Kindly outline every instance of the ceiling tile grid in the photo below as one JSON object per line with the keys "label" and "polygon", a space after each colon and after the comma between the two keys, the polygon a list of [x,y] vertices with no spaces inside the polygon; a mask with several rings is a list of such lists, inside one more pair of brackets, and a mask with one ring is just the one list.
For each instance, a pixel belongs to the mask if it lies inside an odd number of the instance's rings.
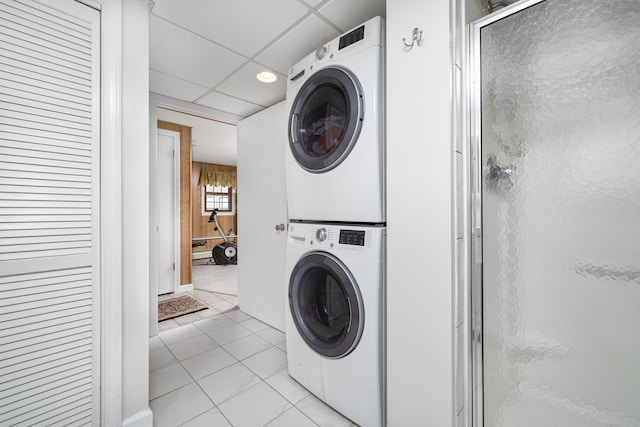
{"label": "ceiling tile grid", "polygon": [[285,76],[288,74],[289,68],[307,55],[316,48],[339,36],[340,32],[315,15],[310,15],[254,58],[256,61],[269,67]]}
{"label": "ceiling tile grid", "polygon": [[247,117],[265,108],[264,106],[255,104],[227,95],[214,91],[210,91],[210,92],[196,101],[197,104],[203,105],[212,108],[232,113],[243,117]]}
{"label": "ceiling tile grid", "polygon": [[[284,99],[286,94],[286,75],[289,68],[306,55],[325,43],[374,16],[385,16],[385,0],[156,0],[150,19],[150,91],[182,101],[194,103],[244,117],[251,115]],[[280,77],[276,83],[268,84],[257,82],[256,73],[267,70],[274,72]]]}

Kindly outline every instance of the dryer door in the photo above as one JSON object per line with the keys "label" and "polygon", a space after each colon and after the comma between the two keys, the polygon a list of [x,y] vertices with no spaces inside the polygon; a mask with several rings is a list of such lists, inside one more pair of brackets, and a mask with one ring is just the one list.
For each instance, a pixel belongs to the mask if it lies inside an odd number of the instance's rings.
{"label": "dryer door", "polygon": [[338,68],[326,68],[312,75],[303,85],[293,103],[289,119],[289,143],[293,156],[301,167],[310,172],[319,173],[328,171],[339,165],[347,156],[357,141],[364,116],[363,97],[359,82],[348,72]]}
{"label": "dryer door", "polygon": [[297,330],[308,345],[319,354],[331,358],[339,358],[348,354],[356,347],[361,336],[364,324],[364,314],[362,300],[357,284],[351,274],[341,261],[326,252],[312,252],[301,258],[292,271],[289,284],[289,301],[292,317]]}

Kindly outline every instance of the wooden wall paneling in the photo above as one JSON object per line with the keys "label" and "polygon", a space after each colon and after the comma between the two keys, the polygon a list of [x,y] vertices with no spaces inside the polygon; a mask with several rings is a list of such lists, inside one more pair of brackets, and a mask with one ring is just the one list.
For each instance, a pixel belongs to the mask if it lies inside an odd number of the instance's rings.
{"label": "wooden wall paneling", "polygon": [[180,285],[192,284],[192,261],[191,257],[192,215],[192,193],[191,188],[192,146],[191,127],[159,120],[157,128],[175,131],[180,133],[180,193],[179,197],[180,203]]}

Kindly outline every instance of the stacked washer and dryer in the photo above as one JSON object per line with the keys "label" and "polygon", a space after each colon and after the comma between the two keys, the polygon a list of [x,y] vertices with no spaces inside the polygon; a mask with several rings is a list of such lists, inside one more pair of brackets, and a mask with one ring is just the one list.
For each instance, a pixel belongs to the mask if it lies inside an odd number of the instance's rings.
{"label": "stacked washer and dryer", "polygon": [[289,148],[286,155],[286,167],[289,222],[287,253],[287,296],[285,323],[289,374],[317,397],[359,425],[377,427],[385,424],[385,250],[386,246],[384,100],[384,22],[378,16],[319,48],[290,69],[287,90]]}

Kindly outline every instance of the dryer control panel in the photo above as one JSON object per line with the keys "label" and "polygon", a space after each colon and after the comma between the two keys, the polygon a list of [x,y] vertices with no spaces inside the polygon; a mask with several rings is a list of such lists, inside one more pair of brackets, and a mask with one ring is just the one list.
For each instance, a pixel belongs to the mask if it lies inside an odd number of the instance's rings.
{"label": "dryer control panel", "polygon": [[339,50],[340,50],[363,39],[365,35],[365,26],[363,25],[358,28],[344,35],[339,38]]}

